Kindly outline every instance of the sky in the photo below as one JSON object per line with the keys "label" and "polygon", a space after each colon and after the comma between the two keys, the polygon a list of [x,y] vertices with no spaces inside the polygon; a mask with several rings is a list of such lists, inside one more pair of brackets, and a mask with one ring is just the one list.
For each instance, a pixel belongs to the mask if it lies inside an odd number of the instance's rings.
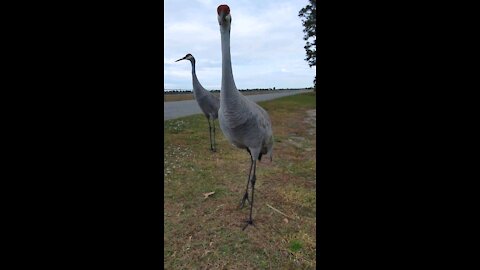
{"label": "sky", "polygon": [[305,44],[303,28],[298,12],[308,4],[308,0],[234,0],[228,1],[206,0],[164,0],[164,88],[192,90],[191,65],[189,61],[174,61],[183,57],[189,52],[196,58],[196,74],[202,86],[208,90],[219,90],[221,81],[221,51],[220,32],[216,12],[218,5],[225,4],[229,5],[232,18],[231,33],[231,50],[232,66],[235,83],[238,89],[267,88],[297,88],[312,87],[316,71],[315,67],[310,68],[305,60]]}

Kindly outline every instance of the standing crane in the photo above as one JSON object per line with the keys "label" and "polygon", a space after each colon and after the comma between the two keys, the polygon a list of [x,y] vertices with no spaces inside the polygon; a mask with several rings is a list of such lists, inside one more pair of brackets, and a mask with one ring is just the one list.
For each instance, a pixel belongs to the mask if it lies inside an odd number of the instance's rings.
{"label": "standing crane", "polygon": [[[209,126],[210,144],[210,148],[212,152],[216,152],[215,143],[215,121],[218,117],[218,112],[220,105],[219,98],[214,95],[209,91],[202,87],[196,75],[195,68],[195,59],[192,54],[188,54],[182,58],[175,61],[176,62],[183,60],[190,60],[192,67],[192,76],[193,92],[194,98],[203,112],[207,119]],[[212,139],[212,126],[213,124],[213,142]],[[210,121],[213,122],[211,126]]]}
{"label": "standing crane", "polygon": [[[250,214],[246,224],[243,228],[243,230],[249,225],[253,225],[252,213],[254,197],[254,190],[256,179],[256,164],[257,158],[260,162],[263,155],[268,155],[272,162],[273,140],[273,135],[271,121],[268,114],[264,109],[254,102],[248,99],[239,92],[236,87],[232,71],[230,48],[230,39],[231,21],[230,8],[226,5],[221,5],[217,7],[218,21],[220,26],[222,59],[222,74],[220,98],[219,120],[220,128],[227,139],[235,146],[241,149],[245,149],[250,155],[251,163],[246,190],[239,207],[243,208],[246,200],[250,203]],[[251,183],[251,202],[248,198],[248,193],[249,183]]]}

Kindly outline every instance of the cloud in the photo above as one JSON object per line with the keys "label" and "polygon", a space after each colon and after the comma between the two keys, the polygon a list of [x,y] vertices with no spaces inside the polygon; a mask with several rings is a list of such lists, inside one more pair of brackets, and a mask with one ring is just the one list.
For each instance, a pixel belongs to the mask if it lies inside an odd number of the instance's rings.
{"label": "cloud", "polygon": [[[310,68],[305,60],[305,54],[302,27],[298,12],[303,7],[307,5],[307,1],[275,0],[256,1],[250,0],[240,0],[228,4],[231,9],[232,18],[231,45],[232,66],[236,84],[238,88],[249,88],[272,87],[280,88],[307,87],[312,86],[316,68]],[[183,0],[165,0],[164,49],[165,88],[186,89],[192,89],[190,63],[182,61],[175,63],[174,61],[190,53],[196,58],[196,72],[200,82],[206,89],[219,89],[221,78],[221,58],[220,35],[216,11],[217,6],[223,2],[204,0],[191,1]]]}

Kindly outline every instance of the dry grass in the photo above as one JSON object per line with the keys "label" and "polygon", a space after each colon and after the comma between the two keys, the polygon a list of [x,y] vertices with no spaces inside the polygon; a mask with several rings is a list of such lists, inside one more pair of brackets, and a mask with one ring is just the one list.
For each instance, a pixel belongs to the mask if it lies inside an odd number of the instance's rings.
{"label": "dry grass", "polygon": [[[217,122],[217,153],[209,152],[208,125],[202,114],[164,122],[164,176],[164,227],[164,263],[165,269],[315,269],[316,231],[316,156],[316,140],[307,112],[316,108],[314,92],[291,96],[260,103],[269,113],[272,120],[275,138],[273,162],[265,160],[257,164],[257,177],[253,215],[255,227],[250,226],[243,232],[242,227],[248,216],[249,207],[238,209],[245,188],[250,162],[248,152],[233,147],[223,136]],[[268,204],[294,219],[289,219],[268,207]],[[216,192],[206,199],[202,193]]]}

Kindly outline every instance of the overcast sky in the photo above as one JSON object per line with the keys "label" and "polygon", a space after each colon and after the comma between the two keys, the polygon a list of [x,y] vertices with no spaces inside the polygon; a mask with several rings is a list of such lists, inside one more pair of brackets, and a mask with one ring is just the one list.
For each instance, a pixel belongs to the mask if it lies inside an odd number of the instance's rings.
{"label": "overcast sky", "polygon": [[221,51],[220,34],[216,10],[219,4],[226,4],[230,7],[232,19],[231,34],[231,48],[232,66],[236,85],[238,89],[255,88],[289,88],[312,87],[315,74],[315,67],[310,68],[305,60],[305,52],[301,20],[298,16],[299,10],[308,4],[307,0],[236,0],[228,1],[206,0],[164,0],[164,89],[192,89],[191,72],[191,65],[189,61],[173,62],[190,52],[196,58],[196,73],[200,82],[206,90],[220,89],[221,77]]}

